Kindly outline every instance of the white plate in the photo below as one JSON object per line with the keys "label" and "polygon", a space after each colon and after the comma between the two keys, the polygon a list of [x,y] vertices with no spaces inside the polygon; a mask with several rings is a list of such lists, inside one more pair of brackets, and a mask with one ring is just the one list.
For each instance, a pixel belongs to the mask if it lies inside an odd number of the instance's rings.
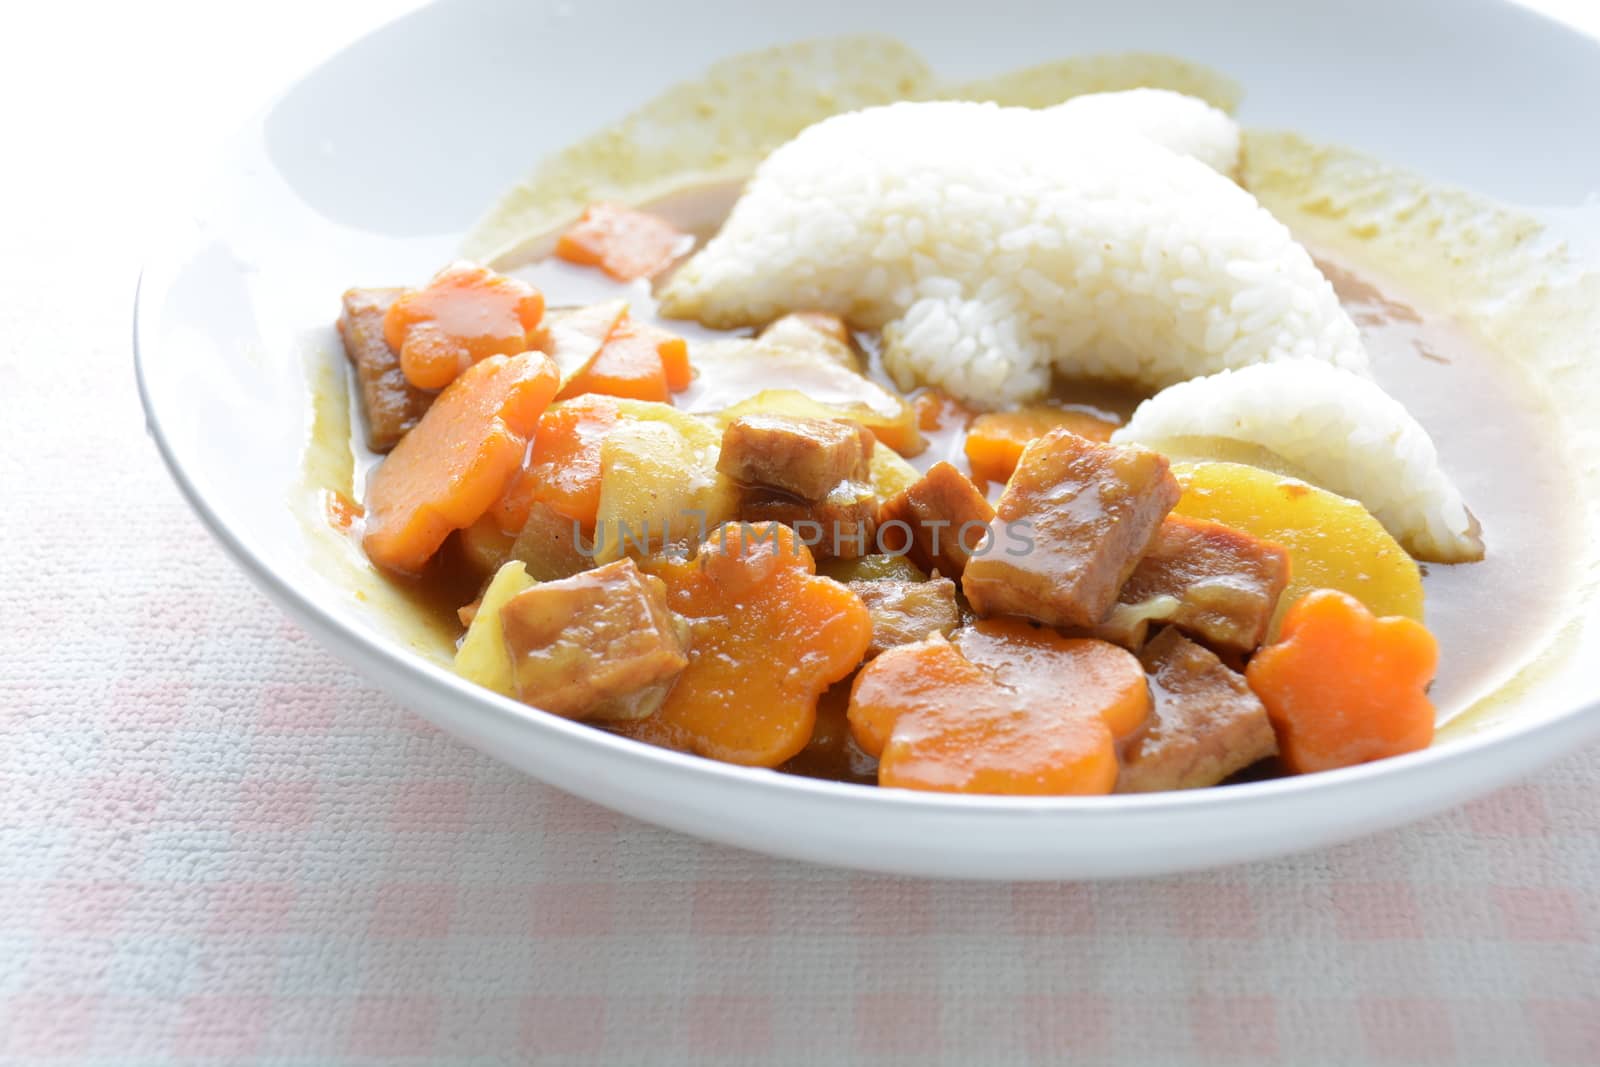
{"label": "white plate", "polygon": [[[304,352],[337,363],[330,323],[343,287],[422,278],[450,258],[461,234],[499,191],[539,159],[723,56],[769,44],[858,30],[889,32],[922,51],[942,74],[972,77],[1071,54],[1140,50],[1172,53],[1221,69],[1246,87],[1244,119],[1346,144],[1514,203],[1575,206],[1600,184],[1593,101],[1600,100],[1600,49],[1595,42],[1506,4],[1354,1],[1331,5],[1124,0],[1120,4],[1019,0],[880,3],[834,0],[780,6],[727,0],[663,6],[649,0],[501,5],[475,0],[432,7],[372,34],[303,80],[241,134],[205,200],[146,266],[134,335],[149,425],[178,482],[204,521],[258,584],[314,636],[405,704],[484,751],[559,787],[648,821],[731,844],[814,861],[914,874],[998,878],[1096,877],[1164,872],[1251,859],[1335,841],[1433,813],[1526,773],[1600,730],[1600,715],[1584,713],[1593,690],[1577,672],[1556,672],[1531,684],[1510,723],[1411,756],[1333,773],[1182,794],[1078,799],[978,799],[879,791],[726,766],[632,743],[489,695],[411,652],[342,586],[310,566],[305,532],[291,511],[310,416]],[[1577,637],[1591,663],[1600,644],[1592,626]]]}

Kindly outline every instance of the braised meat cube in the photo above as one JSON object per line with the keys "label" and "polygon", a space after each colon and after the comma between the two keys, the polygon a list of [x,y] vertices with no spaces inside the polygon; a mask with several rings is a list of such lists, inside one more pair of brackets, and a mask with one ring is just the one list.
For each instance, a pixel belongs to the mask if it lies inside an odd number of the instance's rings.
{"label": "braised meat cube", "polygon": [[903,549],[911,560],[926,571],[936,570],[945,577],[960,578],[994,517],[996,512],[971,480],[951,464],[940,461],[919,480],[883,504],[879,525],[886,528],[891,521],[902,525],[883,531],[880,539],[890,551]]}
{"label": "braised meat cube", "polygon": [[1264,641],[1272,617],[1289,579],[1290,564],[1287,549],[1218,523],[1172,515],[1162,523],[1157,538],[1121,590],[1117,605],[1097,631],[1097,635],[1135,649],[1143,642],[1150,622],[1167,622],[1175,625],[1216,649],[1249,653]]}
{"label": "braised meat cube", "polygon": [[792,527],[800,541],[808,546],[816,560],[853,559],[872,552],[879,519],[879,500],[869,483],[843,480],[820,501],[808,501],[768,489],[747,487],[742,490],[737,510],[738,519],[748,523],[777,522]]}
{"label": "braised meat cube", "polygon": [[384,318],[389,308],[405,290],[394,289],[350,289],[343,295],[343,310],[337,325],[346,355],[356,372],[368,446],[374,452],[386,453],[418,422],[433,400],[433,395],[409,384],[401,369],[399,355],[384,339]]}
{"label": "braised meat cube", "polygon": [[948,637],[960,624],[961,618],[956,599],[956,587],[952,580],[940,577],[927,581],[884,580],[850,581],[847,586],[859,596],[868,609],[873,621],[872,641],[867,653],[870,658],[890,648],[923,640],[935,632]]}
{"label": "braised meat cube", "polygon": [[629,558],[566,579],[534,585],[510,599],[500,611],[504,641],[512,663],[515,688],[519,700],[564,717],[579,719],[638,720],[655,712],[688,662],[690,626],[668,607],[666,587],[658,577],[641,573]]}
{"label": "braised meat cube", "polygon": [[742,484],[778,489],[808,501],[820,501],[844,481],[867,482],[870,477],[870,461],[875,442],[873,435],[858,424],[848,421],[754,413],[733,420],[724,432],[717,470]]}
{"label": "braised meat cube", "polygon": [[1117,790],[1126,794],[1214,786],[1233,774],[1277,752],[1276,739],[1265,708],[1241,676],[1223,664],[1214,653],[1184,637],[1175,627],[1164,628],[1139,654],[1149,678],[1153,704],[1151,720],[1145,731],[1124,749]]}
{"label": "braised meat cube", "polygon": [[562,514],[543,501],[534,501],[530,506],[526,522],[510,548],[509,557],[524,562],[529,577],[535,581],[546,582],[567,578],[580,573],[594,565],[592,556],[585,553],[579,539],[582,535],[577,521]]}
{"label": "braised meat cube", "polygon": [[964,592],[979,615],[1016,614],[1054,625],[1092,629],[1105,618],[1135,567],[1154,542],[1162,522],[1182,494],[1165,457],[1143,448],[1095,442],[1059,428],[1028,444],[996,508],[989,541],[968,565],[963,580]]}

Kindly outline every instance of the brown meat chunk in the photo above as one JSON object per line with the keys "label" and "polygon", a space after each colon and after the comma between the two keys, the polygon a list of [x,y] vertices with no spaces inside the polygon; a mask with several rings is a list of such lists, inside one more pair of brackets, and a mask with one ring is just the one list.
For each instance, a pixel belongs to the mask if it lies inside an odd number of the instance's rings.
{"label": "brown meat chunk", "polygon": [[894,521],[904,525],[884,530],[880,539],[889,551],[903,550],[911,560],[926,571],[936,570],[946,577],[959,578],[994,517],[996,512],[974,483],[951,464],[943,461],[932,466],[920,480],[884,503],[880,516],[880,528]]}
{"label": "brown meat chunk", "polygon": [[870,612],[873,623],[873,633],[867,656],[872,657],[890,648],[923,640],[934,631],[948,637],[960,624],[961,618],[956,599],[956,586],[952,580],[940,577],[927,581],[881,580],[853,581],[846,584],[859,596]]}
{"label": "brown meat chunk", "polygon": [[725,475],[744,484],[781,490],[808,501],[821,501],[843,481],[867,482],[870,477],[870,460],[875,443],[874,435],[858,424],[848,421],[765,414],[752,414],[735,419],[725,428],[717,469]]}
{"label": "brown meat chunk", "polygon": [[1116,605],[1096,635],[1137,650],[1151,622],[1170,622],[1218,650],[1251,652],[1265,639],[1268,626],[1289,579],[1289,555],[1284,548],[1222,524],[1171,514],[1162,524],[1155,541],[1123,587]]}
{"label": "brown meat chunk", "polygon": [[743,489],[736,516],[746,523],[773,521],[792,527],[801,542],[808,546],[817,560],[853,559],[872,552],[879,518],[879,500],[869,483],[851,481],[839,482],[821,501],[805,501],[786,494],[759,488]]}
{"label": "brown meat chunk", "polygon": [[375,452],[386,453],[418,422],[432,402],[434,395],[411,386],[400,369],[399,357],[384,338],[383,321],[389,307],[405,290],[395,289],[350,289],[343,295],[343,308],[338,327],[347,357],[356,371],[368,447]]}
{"label": "brown meat chunk", "polygon": [[1176,628],[1167,627],[1139,653],[1150,680],[1153,705],[1151,721],[1145,732],[1125,747],[1117,792],[1149,792],[1212,786],[1252,764],[1276,754],[1276,741],[1265,708],[1240,675],[1227,667],[1212,652],[1182,636]]}
{"label": "brown meat chunk", "polygon": [[592,554],[584,552],[578,539],[582,534],[572,519],[558,512],[542,501],[535,501],[530,507],[528,517],[522,529],[510,548],[509,558],[523,561],[529,577],[536,581],[547,582],[567,578],[585,571],[595,564]]}
{"label": "brown meat chunk", "polygon": [[669,608],[663,581],[639,571],[631,559],[624,559],[576,576],[533,586],[509,600],[500,611],[505,644],[512,662],[517,696],[525,702],[564,717],[578,719],[637,720],[655,712],[688,662],[690,626]]}
{"label": "brown meat chunk", "polygon": [[989,540],[966,568],[962,589],[979,615],[1016,614],[1050,624],[1091,629],[1104,619],[1138,562],[1155,540],[1161,523],[1182,494],[1165,457],[1137,446],[1118,446],[1093,441],[1058,428],[1028,444],[998,504]]}

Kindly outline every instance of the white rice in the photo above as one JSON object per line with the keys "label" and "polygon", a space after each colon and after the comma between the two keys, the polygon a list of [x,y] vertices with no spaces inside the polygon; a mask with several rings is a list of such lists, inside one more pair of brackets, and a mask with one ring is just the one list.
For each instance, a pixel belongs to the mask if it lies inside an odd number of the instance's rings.
{"label": "white rice", "polygon": [[1250,195],[1212,167],[1231,168],[1237,158],[1237,127],[1203,102],[1161,91],[1083,97],[1044,111],[959,102],[904,103],[847,114],[814,125],[767,158],[718,235],[676,275],[663,294],[666,313],[720,327],[755,326],[794,310],[821,309],[884,332],[886,365],[902,386],[933,383],[982,408],[1034,400],[1046,391],[1052,367],[1072,376],[1125,381],[1156,388],[1221,369],[1286,358],[1321,359],[1364,374],[1368,362],[1357,331],[1305,250]]}
{"label": "white rice", "polygon": [[1231,176],[1237,172],[1241,131],[1231,116],[1199,99],[1167,90],[1143,88],[1123,91],[1085,94],[1039,112],[1048,121],[1092,123],[1121,132],[1142,136],[1180,154],[1193,157],[1219,173]]}
{"label": "white rice", "polygon": [[1300,360],[1257,365],[1174,385],[1142,404],[1112,440],[1139,443],[1161,450],[1164,443],[1184,438],[1221,439],[1253,445],[1274,454],[1308,482],[1362,503],[1413,556],[1442,563],[1482,559],[1484,549],[1478,527],[1448,475],[1426,430],[1393,398],[1372,381],[1323,362]]}

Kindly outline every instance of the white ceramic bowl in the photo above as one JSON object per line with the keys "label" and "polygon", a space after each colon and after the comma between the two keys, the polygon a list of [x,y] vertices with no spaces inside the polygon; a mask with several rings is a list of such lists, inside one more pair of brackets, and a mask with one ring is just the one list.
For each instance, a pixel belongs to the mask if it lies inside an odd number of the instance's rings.
{"label": "white ceramic bowl", "polygon": [[[473,745],[551,784],[639,818],[722,842],[819,862],[923,875],[995,878],[1082,878],[1167,872],[1305,849],[1418,818],[1523,775],[1600,730],[1582,674],[1559,671],[1526,686],[1518,712],[1505,725],[1410,756],[1333,773],[1190,793],[1079,799],[962,798],[867,789],[727,766],[643,746],[522,707],[478,689],[411,652],[343,588],[309,566],[304,531],[286,503],[299,480],[310,412],[303,356],[337,362],[330,322],[343,287],[425,277],[450,257],[460,236],[497,192],[544,155],[611,120],[717,58],[763,45],[863,29],[887,32],[920,49],[943,74],[975,76],[1066,55],[1136,50],[1172,53],[1221,69],[1245,85],[1247,122],[1294,128],[1523,205],[1575,205],[1600,184],[1593,102],[1600,99],[1600,45],[1505,3],[1346,0],[1336,5],[1125,0],[1115,5],[1057,0],[814,1],[791,6],[720,0],[665,6],[643,0],[507,3],[471,0],[432,7],[373,33],[304,79],[241,133],[206,197],[149,261],[138,300],[135,336],[141,388],[152,432],[177,481],[203,520],[258,584],[316,638],[402,702]],[[1592,627],[1577,637],[1591,663],[1600,644]]]}

